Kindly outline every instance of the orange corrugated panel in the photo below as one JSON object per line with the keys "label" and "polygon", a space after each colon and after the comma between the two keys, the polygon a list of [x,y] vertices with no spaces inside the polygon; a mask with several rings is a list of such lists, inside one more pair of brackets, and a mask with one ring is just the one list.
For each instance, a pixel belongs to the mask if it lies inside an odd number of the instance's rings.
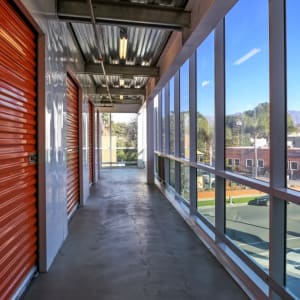
{"label": "orange corrugated panel", "polygon": [[[94,157],[94,150],[93,152],[94,146],[94,127],[93,116],[94,112],[93,105],[90,101],[89,103],[89,182],[91,183],[93,182],[94,170],[94,163],[93,165]],[[1,139],[1,135],[0,137]]]}
{"label": "orange corrugated panel", "polygon": [[75,83],[70,76],[67,76],[67,134],[66,138],[67,148],[67,210],[68,216],[72,212],[74,208],[78,205],[79,201],[79,123],[78,100],[78,88]]}
{"label": "orange corrugated panel", "polygon": [[1,0],[0,11],[0,300],[10,299],[30,271],[36,266],[37,260],[37,163],[30,158],[37,152],[36,130],[36,37],[33,31],[9,3],[7,0]]}

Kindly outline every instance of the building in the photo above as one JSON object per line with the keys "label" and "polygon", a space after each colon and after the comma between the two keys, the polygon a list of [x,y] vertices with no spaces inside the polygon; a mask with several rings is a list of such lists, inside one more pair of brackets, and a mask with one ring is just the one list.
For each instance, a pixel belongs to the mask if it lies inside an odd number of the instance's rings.
{"label": "building", "polygon": [[[112,152],[111,124],[104,125],[102,116],[106,113],[138,113],[138,128],[137,157],[139,166],[147,166],[147,182],[160,190],[249,297],[256,299],[291,299],[300,297],[299,248],[300,196],[298,187],[300,155],[297,138],[288,138],[290,132],[300,131],[297,119],[291,120],[287,111],[300,111],[298,100],[299,40],[299,18],[300,4],[296,1],[272,0],[152,0],[105,1],[97,0],[1,0],[0,13],[0,299],[18,299],[36,272],[48,272],[69,233],[69,221],[87,202],[93,185],[99,181],[103,159],[111,164],[118,160],[116,152]],[[203,204],[198,201],[205,189],[209,190],[209,200]],[[258,140],[268,141],[268,148],[261,145],[248,146]],[[105,142],[110,143],[109,153],[104,150]]]}

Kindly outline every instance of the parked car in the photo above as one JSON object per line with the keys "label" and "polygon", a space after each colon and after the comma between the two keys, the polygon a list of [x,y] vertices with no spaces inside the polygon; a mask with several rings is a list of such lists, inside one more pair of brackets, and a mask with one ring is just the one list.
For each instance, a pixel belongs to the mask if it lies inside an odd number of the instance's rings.
{"label": "parked car", "polygon": [[257,197],[254,199],[249,201],[248,204],[249,205],[254,205],[265,206],[269,206],[270,199],[269,195],[264,195],[262,196]]}

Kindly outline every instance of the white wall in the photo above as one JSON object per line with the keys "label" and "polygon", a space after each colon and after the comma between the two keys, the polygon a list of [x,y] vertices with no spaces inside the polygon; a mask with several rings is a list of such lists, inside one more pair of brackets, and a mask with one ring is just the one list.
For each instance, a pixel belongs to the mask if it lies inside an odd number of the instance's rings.
{"label": "white wall", "polygon": [[[66,190],[66,131],[66,70],[67,66],[71,66],[75,70],[84,70],[83,59],[69,33],[65,23],[59,22],[55,14],[55,1],[43,0],[21,0],[24,5],[39,25],[45,34],[46,40],[45,58],[46,80],[46,86],[45,93],[46,105],[45,109],[46,121],[45,135],[46,159],[45,163],[46,175],[46,188],[45,199],[39,199],[39,201],[45,201],[46,229],[45,235],[46,246],[45,244],[46,251],[42,271],[48,270],[60,248],[68,233],[68,228]],[[82,202],[83,204],[89,195],[88,161],[87,124],[88,117],[87,94],[85,89],[84,91],[82,104],[83,120],[82,128],[83,132],[83,147],[82,151],[83,159],[83,177]]]}
{"label": "white wall", "polygon": [[144,103],[138,113],[138,167],[144,168],[146,166],[147,156],[147,119],[146,103]]}

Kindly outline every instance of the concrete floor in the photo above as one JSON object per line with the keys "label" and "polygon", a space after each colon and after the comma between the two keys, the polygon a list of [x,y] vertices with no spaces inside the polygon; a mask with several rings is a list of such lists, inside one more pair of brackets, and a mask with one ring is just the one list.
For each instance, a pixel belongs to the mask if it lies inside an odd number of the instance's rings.
{"label": "concrete floor", "polygon": [[145,184],[145,170],[129,169],[102,170],[100,183],[92,187],[92,192],[86,206],[78,210],[69,225],[70,233],[55,261],[49,272],[41,275],[35,279],[24,296],[26,300],[60,299],[135,300],[161,299],[165,300],[206,299],[247,299],[247,297],[189,228],[171,205],[156,188]]}

